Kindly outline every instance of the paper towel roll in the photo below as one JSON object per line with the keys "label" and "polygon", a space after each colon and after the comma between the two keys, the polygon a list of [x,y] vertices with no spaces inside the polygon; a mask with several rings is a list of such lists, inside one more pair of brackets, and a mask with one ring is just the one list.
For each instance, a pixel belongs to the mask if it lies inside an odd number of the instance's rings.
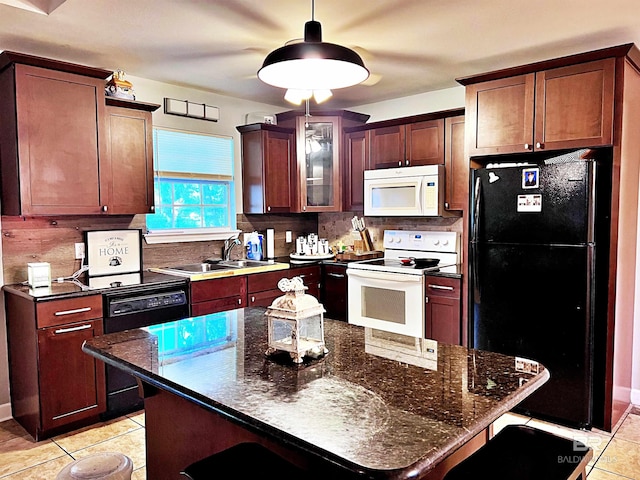
{"label": "paper towel roll", "polygon": [[267,259],[271,259],[275,258],[275,254],[274,239],[275,232],[274,229],[267,229],[266,232],[266,257]]}

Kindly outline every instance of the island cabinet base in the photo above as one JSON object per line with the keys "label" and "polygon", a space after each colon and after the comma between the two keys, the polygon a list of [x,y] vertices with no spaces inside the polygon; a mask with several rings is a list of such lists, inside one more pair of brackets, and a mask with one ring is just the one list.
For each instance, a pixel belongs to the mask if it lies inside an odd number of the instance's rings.
{"label": "island cabinet base", "polygon": [[[242,442],[257,442],[290,462],[323,478],[359,478],[329,462],[315,458],[293,447],[288,448],[285,441],[275,442],[235,422],[168,391],[159,389],[139,381],[145,404],[146,466],[147,477],[156,480],[173,480],[180,478],[179,473],[190,464]],[[491,433],[490,426],[418,479],[422,480],[440,480],[455,465],[486,443]],[[238,465],[238,471],[232,475],[242,479],[242,465]],[[391,474],[387,477],[381,474],[380,478],[400,478]]]}

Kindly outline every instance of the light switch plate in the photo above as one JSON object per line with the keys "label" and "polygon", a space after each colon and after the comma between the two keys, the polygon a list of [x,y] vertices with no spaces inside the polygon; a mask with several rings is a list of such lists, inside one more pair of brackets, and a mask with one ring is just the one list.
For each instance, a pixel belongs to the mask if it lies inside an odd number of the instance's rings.
{"label": "light switch plate", "polygon": [[285,236],[285,242],[287,243],[291,243],[292,241],[292,232],[290,231],[286,231]]}

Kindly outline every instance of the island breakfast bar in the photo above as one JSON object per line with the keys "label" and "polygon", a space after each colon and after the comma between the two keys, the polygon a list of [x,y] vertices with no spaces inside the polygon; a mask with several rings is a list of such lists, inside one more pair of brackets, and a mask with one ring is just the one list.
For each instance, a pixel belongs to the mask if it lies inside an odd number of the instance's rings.
{"label": "island breakfast bar", "polygon": [[259,443],[299,466],[329,477],[382,479],[441,478],[445,471],[486,442],[491,432],[491,424],[547,381],[550,373],[542,366],[512,357],[456,346],[376,333],[346,323],[325,319],[325,342],[329,353],[318,359],[306,359],[302,365],[292,363],[287,353],[267,356],[267,324],[264,308],[245,308],[96,337],[86,341],[82,350],[135,376],[144,394],[148,478],[177,480],[181,470],[196,461],[247,440]]}

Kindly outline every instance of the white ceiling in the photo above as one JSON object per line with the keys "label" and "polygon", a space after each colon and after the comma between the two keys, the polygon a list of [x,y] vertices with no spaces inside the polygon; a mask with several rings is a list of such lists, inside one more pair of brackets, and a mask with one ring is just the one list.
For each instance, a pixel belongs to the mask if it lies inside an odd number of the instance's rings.
{"label": "white ceiling", "polygon": [[[315,0],[315,19],[322,23],[324,41],[348,46],[359,51],[372,74],[365,84],[335,91],[326,108],[346,108],[456,86],[455,78],[626,43],[640,43],[640,3],[635,0]],[[130,75],[212,91],[221,94],[291,108],[283,99],[284,91],[261,83],[255,75],[266,55],[286,42],[303,37],[304,23],[311,19],[311,0],[0,0],[0,50],[10,50],[107,69],[121,69]]]}

